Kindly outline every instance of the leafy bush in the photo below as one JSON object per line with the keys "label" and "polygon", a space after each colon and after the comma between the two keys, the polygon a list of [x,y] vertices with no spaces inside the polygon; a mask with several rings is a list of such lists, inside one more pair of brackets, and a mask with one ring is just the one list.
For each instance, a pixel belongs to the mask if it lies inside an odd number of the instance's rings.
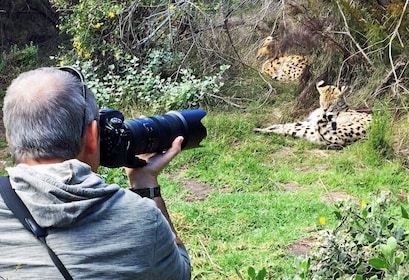
{"label": "leafy bush", "polygon": [[[308,259],[302,262],[304,270],[301,275],[303,279],[409,279],[409,258],[407,254],[409,249],[409,236],[404,227],[407,223],[409,216],[402,202],[389,192],[380,192],[372,205],[362,201],[360,205],[355,202],[344,202],[338,205],[334,213],[339,222],[337,227],[333,230],[322,232],[320,240],[321,244],[318,250],[313,253]],[[400,217],[397,216],[400,211]]]}
{"label": "leafy bush", "polygon": [[141,67],[141,71],[138,70],[139,61],[137,57],[126,57],[118,60],[116,64],[112,64],[105,68],[106,73],[102,78],[98,75],[101,65],[94,65],[92,61],[77,62],[77,67],[81,68],[84,73],[88,85],[95,94],[100,106],[109,106],[117,108],[121,107],[125,105],[129,106],[136,103],[140,106],[150,107],[155,112],[161,112],[170,110],[185,109],[199,106],[211,95],[218,92],[223,85],[222,74],[230,67],[226,66],[220,67],[220,72],[212,76],[206,76],[200,79],[194,76],[191,70],[185,69],[181,69],[179,74],[180,76],[178,80],[174,80],[170,77],[166,78],[161,78],[160,74],[155,71],[157,66],[158,57],[161,53],[156,51],[151,62]]}

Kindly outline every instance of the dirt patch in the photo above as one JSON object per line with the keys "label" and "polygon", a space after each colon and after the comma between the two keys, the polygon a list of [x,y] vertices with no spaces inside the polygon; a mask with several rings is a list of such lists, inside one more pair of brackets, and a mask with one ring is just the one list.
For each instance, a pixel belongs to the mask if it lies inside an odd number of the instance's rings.
{"label": "dirt patch", "polygon": [[218,191],[219,193],[219,190],[209,185],[198,182],[196,179],[192,178],[184,178],[182,179],[178,178],[182,172],[183,174],[183,169],[178,172],[166,174],[170,181],[180,181],[181,186],[180,186],[182,191],[186,191],[188,192],[185,197],[185,201],[189,202],[200,201],[207,199],[208,196],[212,193]]}
{"label": "dirt patch", "polygon": [[298,191],[302,189],[302,185],[301,187],[297,182],[289,182],[287,183],[280,183],[279,182],[278,187],[286,192],[294,192]]}
{"label": "dirt patch", "polygon": [[189,192],[185,199],[187,202],[191,202],[199,200],[205,200],[208,196],[208,195],[214,191],[212,187],[202,184],[198,182],[194,179],[187,179],[182,182],[181,187],[184,190],[188,190]]}
{"label": "dirt patch", "polygon": [[357,203],[359,202],[358,199],[357,199],[349,194],[344,192],[334,191],[329,191],[327,192],[321,196],[321,200],[328,204],[331,204],[343,201],[347,201],[351,200]]}
{"label": "dirt patch", "polygon": [[308,255],[311,250],[315,247],[317,246],[317,239],[312,237],[308,237],[303,239],[296,241],[288,246],[287,248],[292,255],[299,256],[304,256]]}
{"label": "dirt patch", "polygon": [[291,147],[282,147],[281,149],[273,153],[273,158],[284,158],[289,157],[293,155],[295,151],[295,149]]}

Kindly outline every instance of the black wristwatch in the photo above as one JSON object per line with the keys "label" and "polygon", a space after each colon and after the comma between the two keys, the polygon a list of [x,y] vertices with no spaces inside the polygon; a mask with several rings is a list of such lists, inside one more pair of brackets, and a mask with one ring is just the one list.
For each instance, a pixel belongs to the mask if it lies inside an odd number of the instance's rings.
{"label": "black wristwatch", "polygon": [[136,193],[142,197],[146,197],[151,199],[155,197],[161,197],[160,188],[160,186],[155,186],[157,187],[150,187],[141,189],[131,188],[130,189],[131,191]]}

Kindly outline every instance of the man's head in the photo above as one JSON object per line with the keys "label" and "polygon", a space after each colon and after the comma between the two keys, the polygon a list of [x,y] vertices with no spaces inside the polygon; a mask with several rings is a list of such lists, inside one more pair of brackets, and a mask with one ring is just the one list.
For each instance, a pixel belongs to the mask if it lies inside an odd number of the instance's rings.
{"label": "man's head", "polygon": [[77,75],[74,69],[66,68],[53,68],[49,67],[33,70],[22,74],[14,80],[8,89],[4,100],[3,113],[3,118],[9,143],[14,157],[17,162],[23,162],[29,160],[64,160],[77,158],[83,147],[83,143],[88,126],[93,120],[97,120],[99,115],[98,108],[94,96],[83,83],[83,79]]}

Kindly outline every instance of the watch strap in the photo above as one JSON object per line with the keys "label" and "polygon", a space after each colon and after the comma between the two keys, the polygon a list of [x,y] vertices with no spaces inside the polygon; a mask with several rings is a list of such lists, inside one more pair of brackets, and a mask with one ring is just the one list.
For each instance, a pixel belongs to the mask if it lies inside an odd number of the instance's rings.
{"label": "watch strap", "polygon": [[155,186],[157,187],[150,187],[141,189],[131,188],[130,190],[136,193],[142,197],[152,198],[157,197],[161,197],[160,186]]}

